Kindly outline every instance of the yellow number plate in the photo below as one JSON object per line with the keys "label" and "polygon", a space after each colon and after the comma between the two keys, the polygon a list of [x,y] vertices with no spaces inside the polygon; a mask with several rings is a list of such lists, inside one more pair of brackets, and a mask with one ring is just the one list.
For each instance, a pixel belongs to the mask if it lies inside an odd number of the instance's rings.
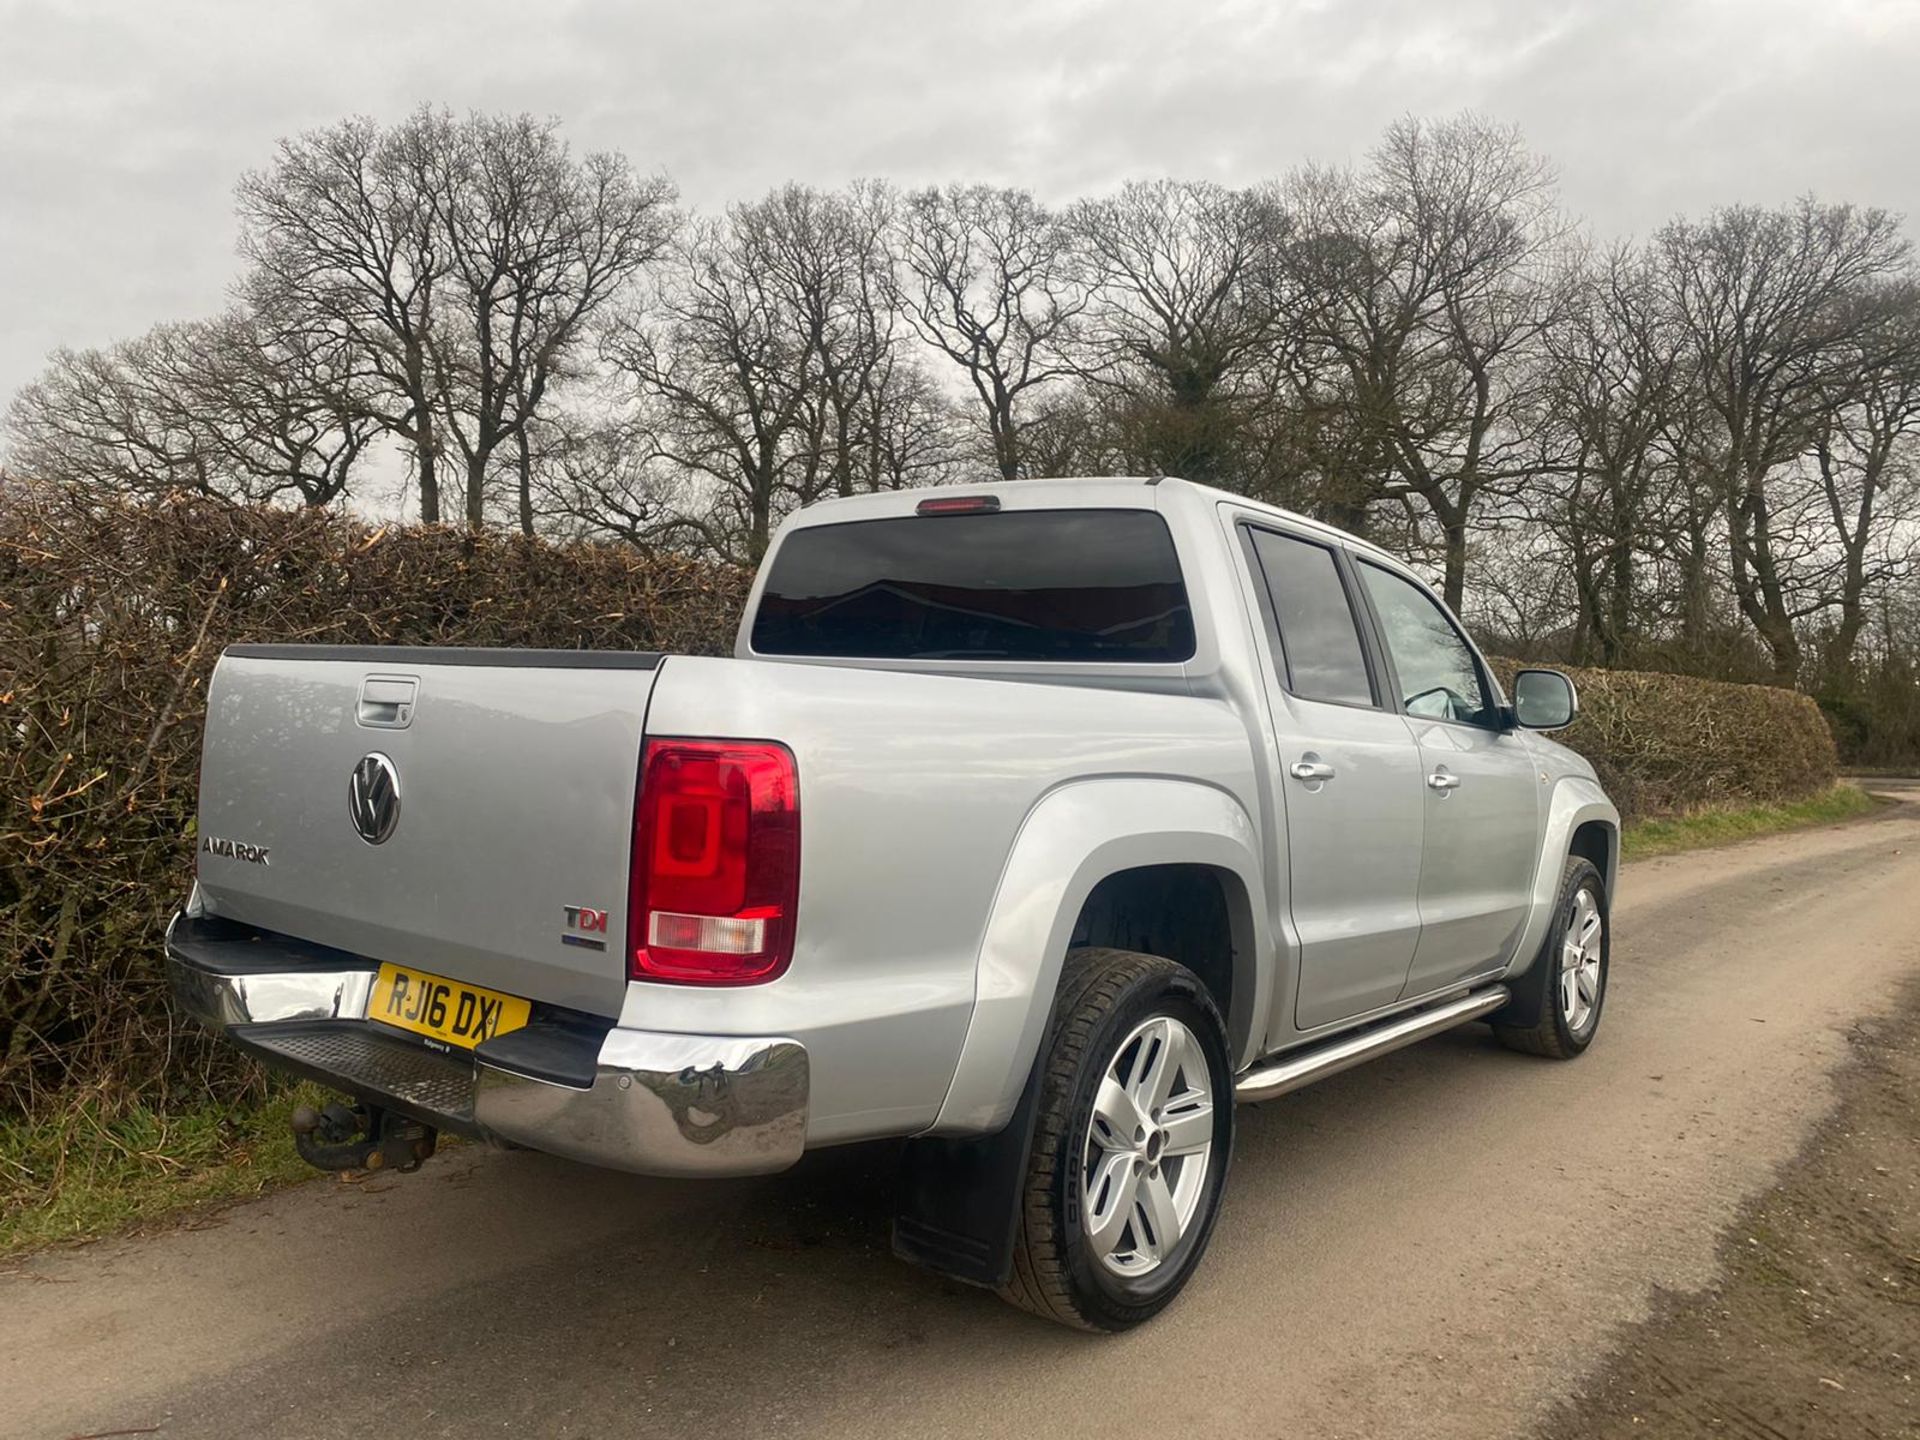
{"label": "yellow number plate", "polygon": [[484,1040],[525,1026],[530,1018],[530,1001],[391,964],[382,964],[375,980],[367,1018],[469,1050]]}

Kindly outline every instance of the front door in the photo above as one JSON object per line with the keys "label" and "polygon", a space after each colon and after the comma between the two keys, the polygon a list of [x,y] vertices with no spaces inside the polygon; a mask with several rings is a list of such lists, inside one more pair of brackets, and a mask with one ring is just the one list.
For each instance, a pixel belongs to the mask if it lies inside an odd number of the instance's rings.
{"label": "front door", "polygon": [[1279,685],[1270,696],[1280,759],[1277,800],[1286,825],[1291,918],[1300,944],[1294,1023],[1303,1032],[1391,1004],[1403,989],[1418,939],[1423,791],[1419,752],[1405,717],[1390,706],[1361,644],[1354,600],[1331,547],[1302,537],[1249,524],[1244,535]]}
{"label": "front door", "polygon": [[1410,999],[1485,972],[1507,960],[1529,913],[1543,786],[1522,734],[1504,727],[1502,712],[1478,657],[1444,607],[1419,585],[1401,575],[1362,559],[1357,567],[1385,643],[1401,705],[1420,751],[1426,837],[1419,884],[1421,931],[1403,992]]}

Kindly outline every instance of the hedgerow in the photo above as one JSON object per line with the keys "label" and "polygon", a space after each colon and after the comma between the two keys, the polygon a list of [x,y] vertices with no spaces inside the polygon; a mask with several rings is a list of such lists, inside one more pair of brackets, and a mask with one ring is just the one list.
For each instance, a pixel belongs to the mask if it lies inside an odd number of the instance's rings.
{"label": "hedgerow", "polygon": [[[165,921],[191,884],[197,772],[207,679],[223,646],[242,641],[530,646],[725,653],[750,579],[735,569],[597,544],[560,544],[437,528],[381,527],[335,514],[180,498],[134,506],[63,488],[14,486],[0,496],[0,1121],[84,1096],[88,1106],[162,1106],[215,1084],[228,1094],[260,1082],[250,1065],[177,1021],[168,1004],[159,947]],[[1564,738],[1591,757],[1624,810],[1648,815],[1721,802],[1787,799],[1826,787],[1835,773],[1834,746],[1814,702],[1789,692],[1652,674],[1580,670],[1583,716]]]}
{"label": "hedgerow", "polygon": [[334,514],[181,498],[137,507],[55,487],[14,487],[0,498],[0,1120],[81,1088],[102,1087],[121,1099],[163,1102],[172,1086],[251,1082],[252,1070],[172,1017],[159,952],[164,924],[191,884],[197,773],[207,680],[224,645],[246,641],[527,646],[716,652],[728,648],[749,577],[733,569],[602,545],[561,545],[439,528],[373,526]]}
{"label": "hedgerow", "polygon": [[[1590,759],[1610,795],[1625,814],[1638,817],[1675,814],[1706,806],[1788,800],[1825,790],[1836,781],[1838,763],[1833,736],[1816,702],[1806,694],[1768,686],[1730,683],[1655,672],[1568,668],[1580,695],[1580,714],[1574,725],[1554,736]],[[1500,659],[1493,666],[1507,685],[1518,664]]]}

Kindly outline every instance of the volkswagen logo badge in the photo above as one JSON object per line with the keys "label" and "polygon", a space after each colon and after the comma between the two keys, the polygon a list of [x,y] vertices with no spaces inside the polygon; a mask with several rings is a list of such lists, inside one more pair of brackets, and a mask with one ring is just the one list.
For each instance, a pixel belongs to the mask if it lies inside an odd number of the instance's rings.
{"label": "volkswagen logo badge", "polygon": [[385,754],[374,752],[362,757],[351,773],[348,793],[349,815],[356,830],[364,841],[372,845],[382,844],[392,835],[399,819],[401,802],[397,772],[393,763]]}

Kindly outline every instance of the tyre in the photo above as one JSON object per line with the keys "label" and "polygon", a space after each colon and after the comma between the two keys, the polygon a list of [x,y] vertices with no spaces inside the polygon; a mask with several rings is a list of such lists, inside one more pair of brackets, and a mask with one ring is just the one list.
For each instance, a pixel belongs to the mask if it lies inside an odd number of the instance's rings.
{"label": "tyre", "polygon": [[1584,1052],[1597,1033],[1606,997],[1609,970],[1610,922],[1605,886],[1597,867],[1582,857],[1569,857],[1565,864],[1554,916],[1537,958],[1516,987],[1515,1003],[1492,1017],[1494,1034],[1511,1049],[1551,1058],[1570,1059]]}
{"label": "tyre", "polygon": [[1203,983],[1190,971],[1164,958],[1107,949],[1085,949],[1069,954],[1044,1045],[1033,1140],[1022,1185],[1011,1278],[1001,1298],[1043,1317],[1084,1330],[1121,1331],[1149,1319],[1172,1301],[1191,1277],[1209,1242],[1231,1158],[1234,1122],[1232,1080],[1222,1019]]}

